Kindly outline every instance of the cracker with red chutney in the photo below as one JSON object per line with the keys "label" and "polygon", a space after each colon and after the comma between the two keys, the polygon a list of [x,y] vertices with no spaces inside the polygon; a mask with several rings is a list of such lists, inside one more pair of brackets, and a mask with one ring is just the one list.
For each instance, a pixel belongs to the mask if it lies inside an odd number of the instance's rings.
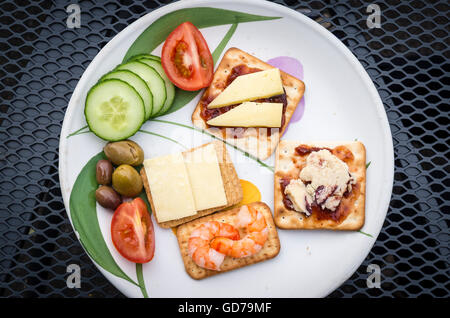
{"label": "cracker with red chutney", "polygon": [[238,127],[215,127],[207,125],[207,121],[220,115],[238,106],[239,104],[216,108],[208,109],[207,105],[214,100],[236,77],[247,74],[270,69],[274,67],[247,53],[237,48],[230,48],[224,55],[214,74],[213,80],[211,84],[205,91],[195,109],[192,115],[192,121],[194,125],[199,128],[204,129],[221,139],[241,149],[262,160],[266,159],[272,155],[295,110],[305,91],[305,86],[302,81],[284,72],[280,71],[282,84],[284,89],[284,94],[258,100],[255,102],[276,103],[283,103],[283,108],[281,126],[280,128],[274,128],[254,127],[250,128]]}
{"label": "cracker with red chutney", "polygon": [[365,216],[366,168],[366,151],[364,145],[360,142],[324,142],[304,143],[297,141],[289,141],[281,140],[277,149],[274,182],[274,219],[277,226],[284,229],[320,229],[343,230],[360,230],[364,224]]}

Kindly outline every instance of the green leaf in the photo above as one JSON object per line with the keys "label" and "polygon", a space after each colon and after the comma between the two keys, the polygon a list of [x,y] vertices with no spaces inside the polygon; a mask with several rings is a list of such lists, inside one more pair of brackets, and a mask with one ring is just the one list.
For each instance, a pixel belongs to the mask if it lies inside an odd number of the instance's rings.
{"label": "green leaf", "polygon": [[177,10],[167,14],[159,18],[143,31],[140,36],[136,39],[127,52],[124,57],[123,62],[125,62],[133,56],[139,54],[150,53],[163,42],[172,31],[180,24],[187,21],[191,22],[198,28],[204,28],[214,26],[239,23],[278,19],[282,17],[272,17],[248,14],[236,11],[215,8],[203,7],[195,7]]}
{"label": "green leaf", "polygon": [[144,190],[138,197],[140,197],[145,203],[147,207],[147,209],[150,215],[151,213],[152,215],[152,211],[150,203],[149,204],[147,196]]}
{"label": "green leaf", "polygon": [[224,37],[216,48],[212,54],[214,64],[216,64],[224,49],[235,32],[237,28],[238,24],[239,23],[234,23],[230,28]]}
{"label": "green leaf", "polygon": [[[172,105],[169,110],[165,114],[165,115],[176,111],[183,107],[187,104],[199,94],[201,90],[195,91],[186,91],[176,88],[175,98]],[[214,64],[216,64],[223,51],[225,47],[228,43],[232,36],[234,34],[238,24],[234,23],[230,28],[222,40],[212,54]]]}
{"label": "green leaf", "polygon": [[143,271],[142,264],[138,263],[136,263],[136,273],[141,291],[144,298],[149,298],[149,297],[146,290],[145,283],[143,275]]}
{"label": "green leaf", "polygon": [[171,106],[168,111],[163,115],[166,115],[172,113],[180,109],[186,105],[198,95],[201,91],[202,90],[194,91],[186,91],[176,87],[175,93],[175,97]]}
{"label": "green leaf", "polygon": [[366,171],[369,166],[370,166],[371,162],[370,160],[366,165]]}
{"label": "green leaf", "polygon": [[95,191],[98,187],[96,179],[96,165],[98,160],[107,158],[102,151],[90,160],[83,168],[77,178],[71,192],[69,205],[70,207],[70,214],[76,231],[78,232],[80,241],[87,252],[95,262],[107,271],[116,276],[124,279],[137,286],[141,287],[124,273],[114,260],[108,248],[101,232],[97,217]]}

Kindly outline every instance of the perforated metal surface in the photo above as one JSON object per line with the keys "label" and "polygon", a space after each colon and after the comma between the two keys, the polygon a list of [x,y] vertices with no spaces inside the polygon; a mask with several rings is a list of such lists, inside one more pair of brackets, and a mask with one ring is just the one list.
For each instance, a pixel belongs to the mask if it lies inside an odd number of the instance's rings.
{"label": "perforated metal surface", "polygon": [[[83,72],[97,53],[115,34],[146,13],[171,1],[77,1],[81,8],[81,29],[68,29],[66,25],[66,8],[72,1],[16,1],[0,1],[0,97],[0,296],[7,297],[124,297],[97,270],[85,254],[73,233],[64,208],[58,181],[58,142],[64,113],[72,92]],[[336,297],[398,296],[403,297],[423,295],[449,297],[449,164],[449,102],[450,93],[449,6],[447,1],[376,1],[381,8],[381,28],[368,29],[366,8],[372,1],[304,1],[286,0],[277,2],[299,11],[318,22],[343,41],[359,59],[377,86],[387,112],[393,136],[395,151],[395,178],[392,200],[383,229],[368,257],[353,276],[329,296]],[[73,263],[81,265],[82,283],[80,290],[66,288],[66,266]],[[367,266],[373,263],[381,267],[381,289],[366,288]]]}

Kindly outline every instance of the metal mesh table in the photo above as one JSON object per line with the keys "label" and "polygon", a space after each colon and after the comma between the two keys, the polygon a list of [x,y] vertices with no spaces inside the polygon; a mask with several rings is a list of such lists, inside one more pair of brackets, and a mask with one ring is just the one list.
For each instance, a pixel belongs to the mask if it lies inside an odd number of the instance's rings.
{"label": "metal mesh table", "polygon": [[[58,142],[64,113],[73,90],[86,67],[103,46],[116,34],[144,14],[171,1],[77,1],[81,8],[81,29],[68,29],[66,23],[68,1],[38,1],[17,0],[0,2],[0,139],[0,297],[124,297],[100,273],[85,254],[73,232],[64,208],[58,181]],[[412,297],[419,296],[450,297],[449,270],[449,151],[450,43],[449,1],[376,1],[381,10],[381,28],[368,29],[366,22],[368,1],[342,1],[322,0],[306,1],[286,0],[277,2],[303,13],[332,32],[356,55],[368,72],[378,89],[385,106],[393,136],[395,151],[395,176],[392,200],[382,231],[368,257],[352,277],[329,297],[352,297],[383,296]],[[66,288],[66,266],[71,263],[80,264],[83,279],[80,290]],[[381,288],[367,289],[367,265],[374,263],[381,267]]]}

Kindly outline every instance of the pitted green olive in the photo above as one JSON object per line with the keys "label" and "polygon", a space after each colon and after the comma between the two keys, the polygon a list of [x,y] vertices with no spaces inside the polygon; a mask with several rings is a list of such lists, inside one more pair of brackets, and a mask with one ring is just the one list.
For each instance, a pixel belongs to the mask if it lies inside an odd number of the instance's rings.
{"label": "pitted green olive", "polygon": [[144,153],[141,147],[136,143],[130,140],[121,141],[109,143],[104,147],[104,152],[107,157],[113,164],[117,165],[126,164],[134,166],[137,166],[143,163],[144,157]]}
{"label": "pitted green olive", "polygon": [[143,186],[142,180],[138,172],[131,166],[126,164],[122,164],[114,170],[112,177],[112,185],[115,190],[120,194],[127,197],[134,197],[140,194],[142,190]]}

